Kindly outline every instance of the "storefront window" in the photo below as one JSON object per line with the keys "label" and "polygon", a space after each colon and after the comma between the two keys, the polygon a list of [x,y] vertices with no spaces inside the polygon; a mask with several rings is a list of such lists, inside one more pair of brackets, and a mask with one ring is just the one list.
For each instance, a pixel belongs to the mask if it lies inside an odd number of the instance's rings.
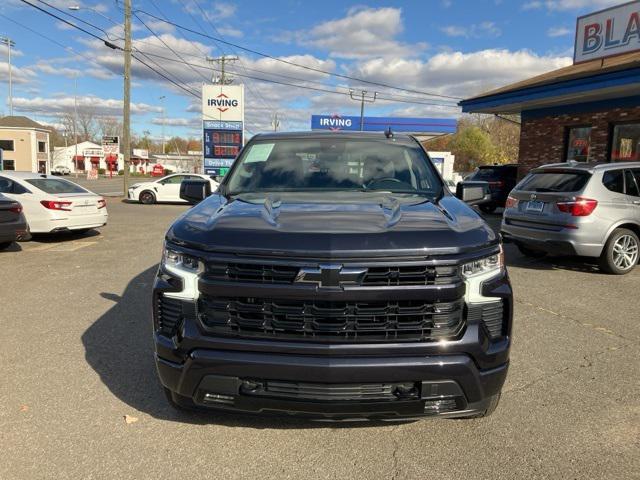
{"label": "storefront window", "polygon": [[614,126],[613,131],[611,154],[611,161],[636,161],[640,160],[640,122],[636,123],[620,124]]}
{"label": "storefront window", "polygon": [[566,158],[567,161],[574,161],[585,162],[589,160],[590,142],[591,126],[587,127],[570,127],[568,130],[567,153]]}

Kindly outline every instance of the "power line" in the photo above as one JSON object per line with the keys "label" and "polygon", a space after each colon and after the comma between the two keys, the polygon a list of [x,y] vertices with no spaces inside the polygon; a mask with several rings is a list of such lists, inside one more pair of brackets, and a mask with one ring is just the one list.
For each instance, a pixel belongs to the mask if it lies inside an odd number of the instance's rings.
{"label": "power line", "polygon": [[52,17],[72,27],[77,29],[90,36],[104,43],[108,47],[112,49],[118,49],[122,50],[121,48],[91,32],[52,13],[26,0],[19,0],[22,2]]}
{"label": "power line", "polygon": [[[79,30],[102,42],[111,49],[123,51],[123,48],[108,41],[86,30],[81,27],[58,16],[53,13],[46,10],[25,0],[20,0],[24,3],[27,4],[40,11],[69,25],[70,26]],[[187,93],[200,99],[200,96],[183,85],[170,78],[169,74],[164,74],[134,55],[132,57],[163,78]],[[82,22],[90,25],[95,28],[97,28],[88,22]],[[139,52],[143,55],[148,58],[144,52]],[[158,67],[162,69],[159,65]]]}
{"label": "power line", "polygon": [[[196,73],[208,81],[207,79],[200,74],[193,68],[193,64],[187,63],[178,52],[167,45],[135,12],[139,11],[152,17],[169,24],[173,24],[173,22],[165,19],[161,19],[149,13],[142,10],[137,10],[133,13],[139,21],[159,40],[171,51]],[[20,0],[50,15],[59,20],[84,32],[101,41],[110,48],[114,49],[118,48],[114,44],[103,39],[82,28],[67,21],[25,0]],[[287,64],[298,66],[306,69],[346,78],[352,79],[356,81],[362,81],[368,83],[372,83],[367,81],[343,75],[327,72],[291,62],[264,54],[257,53],[259,54],[275,60],[283,62]],[[65,11],[54,6],[43,0],[36,0],[48,6],[85,24],[86,25],[101,31],[111,39],[109,33],[97,26]],[[273,73],[248,68],[242,65],[243,70],[249,70],[268,75],[272,75],[315,84],[325,85],[320,82],[309,80]],[[396,98],[388,98],[380,97],[381,100],[393,101],[397,101],[401,103],[411,103],[432,105],[436,106],[441,104],[426,103],[418,101],[408,101],[396,100]],[[196,32],[184,27],[187,31],[191,31],[196,34],[233,46],[236,45],[232,43],[212,37],[204,33]],[[264,105],[273,110],[273,108],[264,98],[259,92],[257,96],[261,97]],[[267,81],[253,76],[237,74],[240,76],[257,80]],[[204,18],[208,20],[206,14],[197,1],[195,0],[194,1],[203,14]],[[397,94],[388,94],[396,97],[400,97],[408,100],[412,100],[414,98],[407,96],[400,96]],[[171,75],[166,70],[151,59],[148,59],[164,71],[167,75]],[[432,96],[439,96],[445,98],[460,98],[433,94],[426,94]],[[181,83],[188,84],[185,81],[175,76]],[[218,32],[217,28],[209,21],[210,25]],[[400,89],[397,87],[387,86],[386,88]],[[254,93],[251,89],[251,85],[247,84],[248,89]],[[334,88],[339,88],[348,89],[348,87],[343,87],[337,86]],[[138,40],[138,42],[146,43],[151,45],[150,43]],[[145,57],[148,58],[150,54],[146,54]],[[399,89],[406,91],[410,91],[412,90]],[[238,48],[245,49],[242,47],[238,46]],[[180,26],[175,24],[179,29]],[[122,38],[116,37],[117,40]],[[287,85],[283,81],[282,84]],[[299,88],[303,88],[301,85]],[[202,27],[198,24],[201,29]]]}
{"label": "power line", "polygon": [[[179,58],[184,61],[184,59],[174,50],[158,35],[134,12],[134,15],[150,33],[162,43],[162,44]],[[199,75],[206,81],[208,81],[208,79],[193,67],[189,65],[192,71]]]}
{"label": "power line", "polygon": [[[209,17],[206,13],[202,8],[198,0],[193,0],[193,1],[202,14],[204,19],[205,19],[216,33],[224,40],[224,39],[220,32],[215,25],[209,18]],[[263,105],[272,110],[274,110],[272,105],[267,101],[258,88],[257,89],[257,96],[250,83],[248,83],[247,86],[248,90],[257,98],[262,101]],[[247,74],[244,64],[238,55],[237,55],[240,65],[245,71]],[[195,18],[189,13],[196,24]],[[218,46],[223,52],[225,54],[224,50],[218,45]],[[237,54],[237,51],[235,53]]]}
{"label": "power line", "polygon": [[399,87],[384,83],[372,81],[360,78],[328,71],[317,68],[296,63],[242,46],[189,28],[172,21],[163,19],[153,14],[140,9],[135,11],[149,16],[157,20],[171,25],[175,27],[192,33],[239,49],[262,57],[267,58],[296,67],[336,77],[350,80],[371,85],[409,92],[427,96],[445,98],[453,100],[461,100],[461,97],[457,97],[427,92]]}
{"label": "power line", "polygon": [[[325,88],[318,88],[305,85],[294,84],[270,79],[257,77],[249,75],[245,75],[238,72],[234,72],[234,75],[252,79],[258,81],[293,87],[326,93],[336,94],[344,96],[349,96],[349,92],[342,92]],[[454,108],[459,108],[457,105],[440,103],[428,102],[417,100],[407,100],[385,96],[378,95],[377,99],[401,103],[416,104]],[[177,59],[149,52],[145,52],[146,55],[156,57],[171,62],[184,63],[186,62]],[[189,63],[190,65],[200,69],[219,72],[219,70],[214,68],[192,63]],[[136,51],[142,52],[140,49]]]}
{"label": "power line", "polygon": [[[93,24],[82,19],[82,18],[75,15],[71,14],[66,11],[55,6],[43,0],[35,0],[47,6],[52,9],[70,17],[90,27],[103,32],[111,41],[111,35],[105,30]],[[29,2],[24,2],[27,3]]]}
{"label": "power line", "polygon": [[[27,0],[20,0],[23,2],[52,17],[64,22],[70,26],[79,30],[102,42],[111,49],[122,50],[124,49],[100,37],[73,23],[61,18],[53,13],[31,3]],[[249,78],[259,81],[315,91],[320,92],[348,96],[348,93],[332,90],[288,83],[269,79],[254,77],[237,73],[238,76]],[[138,56],[131,55],[137,60],[158,75],[192,96],[200,99],[200,96],[174,80],[170,76],[159,71],[139,58]],[[450,105],[427,102],[403,100],[379,96],[378,99],[399,103],[419,104],[452,108],[460,108],[456,105]],[[215,69],[195,64],[189,64],[189,62],[146,52],[138,49],[136,51],[147,58],[151,56],[178,63],[188,64],[198,68],[215,71]],[[155,18],[157,17],[150,15]]]}
{"label": "power line", "polygon": [[82,57],[86,60],[95,65],[101,68],[105,68],[115,75],[120,75],[121,73],[107,67],[99,63],[90,57],[86,55],[81,52],[76,50],[72,47],[63,44],[58,41],[47,36],[1,13],[0,12],[0,17],[4,18],[9,21],[29,31],[34,34],[39,36],[49,41],[65,50],[73,52],[74,54]]}

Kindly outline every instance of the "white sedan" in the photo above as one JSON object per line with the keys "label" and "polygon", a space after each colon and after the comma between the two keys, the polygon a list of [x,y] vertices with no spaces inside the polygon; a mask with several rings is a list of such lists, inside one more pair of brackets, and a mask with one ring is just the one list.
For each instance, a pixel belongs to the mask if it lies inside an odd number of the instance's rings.
{"label": "white sedan", "polygon": [[21,203],[31,233],[52,233],[66,231],[82,232],[106,225],[108,218],[106,203],[104,198],[68,180],[46,175],[26,172],[0,171],[0,192],[6,196]]}
{"label": "white sedan", "polygon": [[144,204],[152,204],[158,202],[167,202],[186,203],[180,197],[180,186],[183,180],[206,180],[210,182],[211,186],[211,191],[215,191],[219,184],[208,175],[200,174],[175,174],[169,175],[154,181],[139,183],[132,185],[128,190],[128,200],[138,201]]}

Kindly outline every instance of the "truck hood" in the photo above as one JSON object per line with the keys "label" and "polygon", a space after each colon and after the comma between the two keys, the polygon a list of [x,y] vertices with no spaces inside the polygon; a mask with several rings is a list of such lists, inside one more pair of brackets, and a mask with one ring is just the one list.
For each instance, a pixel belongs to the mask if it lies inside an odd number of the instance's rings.
{"label": "truck hood", "polygon": [[270,196],[259,198],[237,198],[228,202],[223,196],[214,195],[185,213],[172,225],[167,234],[169,241],[199,250],[270,255],[294,254],[304,256],[388,256],[396,254],[454,254],[489,246],[498,242],[498,238],[477,213],[454,197],[446,194],[437,204],[417,196],[393,195],[352,194],[329,202],[324,202],[299,196]]}

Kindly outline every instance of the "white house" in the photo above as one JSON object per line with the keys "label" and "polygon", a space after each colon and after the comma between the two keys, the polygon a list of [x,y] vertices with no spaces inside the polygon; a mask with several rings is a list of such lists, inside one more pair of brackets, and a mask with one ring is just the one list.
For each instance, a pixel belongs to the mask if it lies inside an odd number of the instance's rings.
{"label": "white house", "polygon": [[84,172],[94,169],[103,169],[107,173],[110,169],[116,172],[123,167],[123,155],[121,154],[110,156],[105,156],[102,146],[93,142],[85,141],[77,144],[64,147],[55,147],[52,156],[52,160],[53,168],[60,165],[66,166],[73,172]]}

